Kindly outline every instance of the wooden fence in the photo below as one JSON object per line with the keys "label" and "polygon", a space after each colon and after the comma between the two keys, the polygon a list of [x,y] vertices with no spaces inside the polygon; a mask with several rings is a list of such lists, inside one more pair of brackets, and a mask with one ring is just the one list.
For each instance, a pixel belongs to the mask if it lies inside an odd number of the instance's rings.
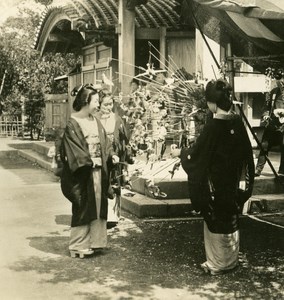
{"label": "wooden fence", "polygon": [[17,117],[4,116],[0,117],[0,136],[23,136],[24,129],[22,123],[22,121]]}

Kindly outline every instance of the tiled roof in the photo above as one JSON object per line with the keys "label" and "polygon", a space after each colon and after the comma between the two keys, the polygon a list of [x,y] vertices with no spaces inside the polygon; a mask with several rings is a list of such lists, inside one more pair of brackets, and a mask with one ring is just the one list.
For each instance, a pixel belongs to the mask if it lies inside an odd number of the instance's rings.
{"label": "tiled roof", "polygon": [[[86,15],[90,21],[93,28],[114,27],[118,22],[118,0],[72,0],[59,7],[50,7],[43,13],[40,24],[38,28],[33,47],[39,49],[41,44],[48,34],[56,28],[65,32],[67,31],[71,31],[70,22]],[[173,29],[179,27],[179,16],[175,8],[180,4],[175,0],[150,0],[144,5],[136,6],[135,9],[136,15],[135,22],[136,28],[158,28],[162,26]]]}

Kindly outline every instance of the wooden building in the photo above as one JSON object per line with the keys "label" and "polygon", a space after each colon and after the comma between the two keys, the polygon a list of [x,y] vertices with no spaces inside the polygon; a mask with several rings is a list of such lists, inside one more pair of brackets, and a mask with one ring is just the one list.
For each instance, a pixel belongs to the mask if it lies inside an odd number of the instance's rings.
{"label": "wooden building", "polygon": [[48,52],[75,52],[81,54],[81,65],[68,76],[69,105],[73,104],[70,93],[74,86],[87,83],[99,83],[104,73],[114,84],[113,90],[128,94],[130,89],[130,81],[140,70],[134,66],[145,67],[148,62],[154,63],[154,68],[163,68],[170,63],[166,57],[170,57],[175,66],[182,67],[188,72],[192,74],[196,72],[196,54],[195,31],[194,25],[185,27],[180,24],[179,2],[175,0],[135,0],[131,1],[125,0],[72,0],[58,7],[49,7],[42,16],[40,25],[37,32],[34,47],[42,53]]}
{"label": "wooden building", "polygon": [[[197,0],[71,0],[59,6],[48,8],[43,15],[36,36],[34,47],[43,53],[51,51],[56,52],[76,52],[81,54],[81,65],[69,74],[68,81],[69,91],[68,95],[69,109],[70,114],[72,102],[70,91],[73,87],[82,83],[95,83],[102,78],[103,73],[115,83],[114,91],[121,91],[127,95],[129,91],[130,80],[140,71],[133,66],[146,67],[147,62],[153,62],[156,68],[169,67],[169,63],[175,64],[175,69],[183,67],[189,73],[196,74],[200,73],[203,78],[211,79],[218,75],[218,66],[212,56],[212,52],[219,63],[225,58],[229,64],[229,74],[240,76],[252,76],[256,73],[263,74],[266,67],[283,67],[284,60],[283,55],[284,43],[283,28],[284,5],[278,1],[276,6],[272,0],[264,0],[256,5],[244,0],[224,1]],[[244,103],[244,110],[253,126],[259,126],[261,113],[261,107],[264,100],[262,91],[254,94],[250,91],[242,94],[241,99]],[[269,59],[271,54],[278,59]],[[203,32],[206,36],[206,43]]]}
{"label": "wooden building", "polygon": [[46,140],[54,140],[56,136],[61,134],[63,130],[66,126],[70,113],[70,108],[68,104],[68,94],[45,94],[45,131],[44,135]]}

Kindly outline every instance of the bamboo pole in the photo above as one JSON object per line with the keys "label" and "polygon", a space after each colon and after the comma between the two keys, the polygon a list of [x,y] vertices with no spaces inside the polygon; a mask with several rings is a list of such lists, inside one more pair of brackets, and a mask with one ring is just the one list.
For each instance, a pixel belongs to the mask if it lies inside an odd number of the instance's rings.
{"label": "bamboo pole", "polygon": [[2,79],[0,90],[0,96],[2,93],[3,89],[6,76],[7,72],[6,68]]}

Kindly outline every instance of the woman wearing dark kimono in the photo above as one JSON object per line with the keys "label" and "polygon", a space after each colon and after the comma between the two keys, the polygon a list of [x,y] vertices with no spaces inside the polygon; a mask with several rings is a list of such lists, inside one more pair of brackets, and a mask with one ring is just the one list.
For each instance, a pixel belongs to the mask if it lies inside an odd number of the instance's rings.
{"label": "woman wearing dark kimono", "polygon": [[107,220],[108,198],[107,198],[109,183],[108,165],[110,161],[114,164],[119,161],[118,157],[114,155],[111,145],[99,120],[98,120],[91,115],[99,108],[99,93],[91,86],[81,86],[76,92],[76,97],[73,104],[74,113],[71,116],[64,133],[62,140],[60,152],[63,165],[63,169],[61,177],[61,188],[64,195],[72,204],[72,212],[71,229],[69,247],[71,257],[77,257],[84,258],[84,256],[93,254],[95,249],[101,249],[106,247],[107,243],[107,228],[106,224]]}
{"label": "woman wearing dark kimono", "polygon": [[99,110],[95,115],[101,122],[103,126],[106,131],[108,137],[112,144],[113,149],[116,155],[119,157],[120,163],[113,168],[110,173],[110,181],[113,188],[112,189],[113,194],[109,194],[113,199],[109,199],[108,220],[107,225],[109,229],[110,228],[116,226],[119,220],[120,214],[121,186],[125,184],[127,180],[128,175],[127,168],[128,163],[133,163],[133,160],[130,154],[130,147],[128,146],[129,140],[129,136],[123,121],[121,117],[117,114],[113,112],[114,100],[111,93],[105,89],[100,92],[100,106]]}
{"label": "woman wearing dark kimono", "polygon": [[[208,122],[192,147],[172,150],[172,156],[180,156],[182,165],[188,176],[189,195],[194,209],[201,212],[204,219],[204,237],[206,260],[201,266],[204,270],[212,275],[217,275],[234,269],[238,264],[239,242],[239,219],[238,215],[242,210],[243,204],[251,197],[254,179],[254,166],[252,149],[248,135],[240,117],[230,112],[231,104],[231,88],[227,82],[222,80],[208,82],[205,94],[208,107],[215,116]],[[240,189],[241,181],[245,182],[245,188]]]}

